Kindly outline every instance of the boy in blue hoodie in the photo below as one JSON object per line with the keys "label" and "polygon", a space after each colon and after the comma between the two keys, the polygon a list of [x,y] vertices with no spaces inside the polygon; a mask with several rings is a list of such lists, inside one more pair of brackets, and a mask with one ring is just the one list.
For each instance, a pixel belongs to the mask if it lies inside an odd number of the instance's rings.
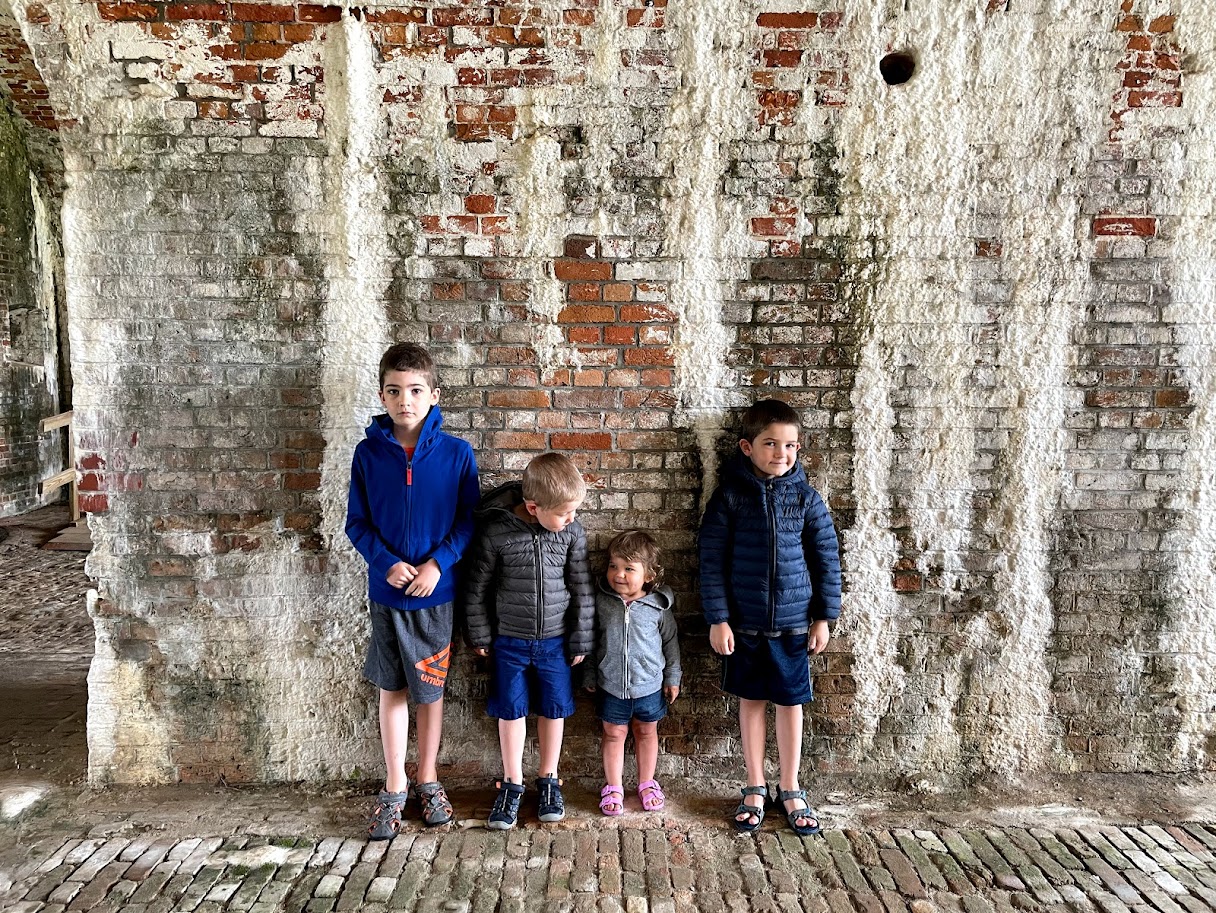
{"label": "boy in blue hoodie", "polygon": [[427,826],[450,822],[454,811],[438,778],[436,765],[442,727],[443,695],[451,648],[456,567],[470,541],[480,492],[475,458],[469,443],[440,431],[442,423],[435,366],[427,350],[417,345],[402,342],[387,349],[379,364],[380,398],[388,413],[375,417],[354,452],[345,532],[368,564],[371,637],[363,675],[379,688],[379,718],[387,780],[373,812],[369,832],[372,839],[390,839],[400,828],[409,785],[405,769],[410,697],[416,702],[418,757],[416,793]]}
{"label": "boy in blue hoodie", "polygon": [[768,790],[764,774],[767,703],[774,703],[780,775],[778,800],[791,828],[800,836],[820,833],[819,821],[798,781],[802,751],[803,705],[812,699],[808,654],[822,652],[830,638],[829,623],[840,615],[841,580],[838,542],[831,516],[819,493],[809,484],[798,458],[801,425],[797,413],[785,402],[764,399],[745,411],[739,450],[724,469],[722,481],[707,505],[699,536],[700,592],[713,650],[723,656],[722,689],[738,697],[741,740],[748,781],[733,819],[736,829],[754,831],[763,821]]}

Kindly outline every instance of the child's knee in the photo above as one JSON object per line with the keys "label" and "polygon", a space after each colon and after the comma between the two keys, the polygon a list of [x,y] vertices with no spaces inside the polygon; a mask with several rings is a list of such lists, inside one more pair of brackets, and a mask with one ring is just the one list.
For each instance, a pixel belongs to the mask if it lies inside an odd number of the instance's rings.
{"label": "child's knee", "polygon": [[616,744],[617,743],[624,743],[628,732],[628,726],[621,724],[614,724],[605,722],[603,725],[603,738],[605,742]]}
{"label": "child's knee", "polygon": [[657,722],[646,722],[638,720],[633,720],[632,727],[635,741],[648,741],[657,738]]}

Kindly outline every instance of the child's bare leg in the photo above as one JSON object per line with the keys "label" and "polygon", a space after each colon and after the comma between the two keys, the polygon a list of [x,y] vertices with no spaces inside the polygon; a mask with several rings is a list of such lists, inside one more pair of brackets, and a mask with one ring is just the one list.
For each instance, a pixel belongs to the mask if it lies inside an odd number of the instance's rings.
{"label": "child's bare leg", "polygon": [[[752,786],[765,786],[764,767],[764,756],[766,737],[766,712],[767,702],[762,700],[749,700],[740,698],[739,706],[740,732],[745,764],[747,771],[747,785]],[[756,795],[744,797],[744,804],[758,808],[763,808],[764,797]],[[742,814],[735,817],[740,821],[749,821],[755,817]]]}
{"label": "child's bare leg", "polygon": [[602,753],[606,784],[620,786],[623,781],[624,748],[628,730],[628,726],[621,724],[615,724],[603,722]]}
{"label": "child's bare leg", "polygon": [[379,710],[379,723],[386,769],[385,792],[404,792],[408,787],[405,765],[408,740],[409,709],[408,704],[408,690],[391,691],[380,689]]}
{"label": "child's bare leg", "polygon": [[443,697],[429,704],[419,704],[416,709],[416,733],[418,744],[418,781],[422,783],[430,783],[438,780],[437,769],[437,757],[440,745],[443,715]]}
{"label": "child's bare leg", "polygon": [[[780,775],[780,791],[798,790],[803,734],[803,707],[799,705],[789,706],[777,705],[775,709],[776,731],[779,755]],[[788,812],[808,807],[804,800],[792,799],[784,802],[784,807]],[[810,824],[810,817],[803,819],[803,824]]]}
{"label": "child's bare leg", "polygon": [[539,747],[539,768],[538,773],[542,776],[556,776],[561,750],[564,732],[564,719],[554,719],[538,716],[537,731]]}
{"label": "child's bare leg", "polygon": [[639,720],[633,720],[632,727],[635,744],[635,751],[638,770],[638,781],[642,783],[654,779],[657,763],[658,750],[657,727],[657,722],[643,722]]}
{"label": "child's bare leg", "polygon": [[499,720],[499,729],[500,747],[503,763],[504,779],[517,784],[523,784],[522,765],[522,760],[524,744],[526,737],[526,718],[522,717],[515,720]]}

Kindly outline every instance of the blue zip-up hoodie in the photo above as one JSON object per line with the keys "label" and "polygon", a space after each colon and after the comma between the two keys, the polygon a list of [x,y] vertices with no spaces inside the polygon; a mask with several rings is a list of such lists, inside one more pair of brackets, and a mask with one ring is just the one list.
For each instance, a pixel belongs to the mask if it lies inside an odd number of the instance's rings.
{"label": "blue zip-up hoodie", "polygon": [[738,631],[770,635],[806,632],[813,621],[837,619],[840,609],[841,581],[838,541],[831,516],[819,493],[809,484],[800,462],[777,479],[759,479],[752,470],[752,462],[740,451],[725,467],[721,484],[712,495],[703,518],[699,538],[700,588],[704,615],[709,625],[727,621]]}
{"label": "blue zip-up hoodie", "polygon": [[[411,461],[393,434],[392,418],[386,414],[376,416],[366,430],[366,438],[356,446],[352,464],[346,531],[351,542],[368,563],[369,597],[376,603],[405,610],[418,610],[454,600],[457,590],[455,568],[473,537],[473,512],[481,498],[473,448],[465,441],[440,431],[443,416],[436,404],[426,417]],[[434,558],[442,573],[433,593],[426,597],[409,596],[386,582],[387,571],[400,560],[416,566]]]}

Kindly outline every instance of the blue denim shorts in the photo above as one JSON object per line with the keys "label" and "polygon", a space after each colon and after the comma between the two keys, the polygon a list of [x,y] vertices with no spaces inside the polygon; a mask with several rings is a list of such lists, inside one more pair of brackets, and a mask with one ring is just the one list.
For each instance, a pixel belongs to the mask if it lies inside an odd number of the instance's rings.
{"label": "blue denim shorts", "polygon": [[722,690],[743,699],[768,701],[777,705],[789,706],[802,705],[812,700],[812,686],[809,672],[808,633],[786,634],[771,638],[761,634],[747,634],[735,632],[735,653],[723,657]]}
{"label": "blue denim shorts", "polygon": [[502,720],[515,720],[532,714],[551,719],[563,719],[572,715],[575,710],[571,671],[565,650],[565,638],[561,636],[539,640],[499,636],[494,639],[491,649],[491,673],[488,715]]}
{"label": "blue denim shorts", "polygon": [[596,707],[597,715],[603,722],[619,725],[627,725],[633,720],[647,723],[661,721],[667,714],[667,703],[661,689],[643,697],[632,699],[619,698],[600,688],[596,693]]}

